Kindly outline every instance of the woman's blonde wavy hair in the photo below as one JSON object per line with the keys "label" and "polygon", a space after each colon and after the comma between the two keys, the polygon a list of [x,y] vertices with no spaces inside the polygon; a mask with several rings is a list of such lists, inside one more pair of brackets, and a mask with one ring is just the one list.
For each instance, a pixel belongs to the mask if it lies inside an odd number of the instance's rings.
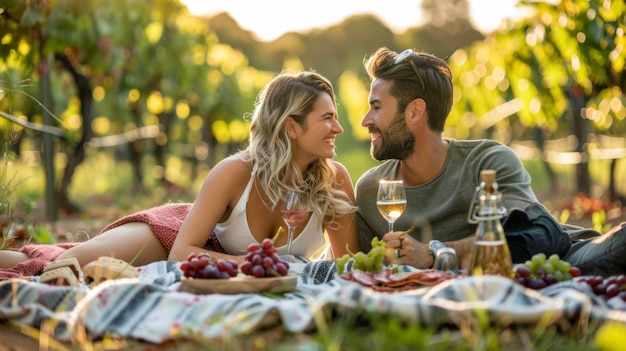
{"label": "woman's blonde wavy hair", "polygon": [[257,165],[257,181],[264,193],[269,208],[274,209],[288,190],[295,190],[306,195],[306,205],[324,220],[325,227],[335,226],[335,217],[353,212],[355,208],[350,202],[348,196],[336,186],[336,167],[330,159],[318,159],[311,164],[306,171],[302,174],[292,157],[292,141],[287,132],[286,119],[291,116],[306,132],[307,126],[306,116],[313,110],[314,104],[322,94],[328,94],[336,106],[334,91],[330,82],[324,77],[314,72],[308,71],[295,73],[282,72],[268,83],[258,95],[254,110],[250,116],[251,120],[249,146],[239,154]]}

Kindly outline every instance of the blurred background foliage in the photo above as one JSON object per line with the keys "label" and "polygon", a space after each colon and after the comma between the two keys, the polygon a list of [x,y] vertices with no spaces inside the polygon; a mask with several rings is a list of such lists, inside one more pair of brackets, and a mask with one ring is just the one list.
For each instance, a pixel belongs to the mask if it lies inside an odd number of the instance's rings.
{"label": "blurred background foliage", "polygon": [[571,196],[566,210],[590,211],[590,204],[576,207],[575,194],[582,201],[601,199],[592,212],[622,206],[626,192],[626,110],[624,106],[626,5],[620,0],[565,0],[548,2],[521,0],[518,4],[530,8],[535,15],[503,25],[497,32],[484,36],[471,25],[465,0],[422,0],[424,24],[395,34],[374,15],[353,16],[338,24],[301,33],[288,33],[271,42],[260,41],[250,32],[243,29],[226,13],[210,17],[195,17],[177,0],[0,0],[0,116],[0,140],[15,157],[5,158],[3,175],[10,175],[9,167],[29,179],[16,192],[18,198],[45,198],[47,219],[55,219],[60,211],[79,214],[95,194],[112,194],[117,205],[131,208],[137,197],[161,192],[167,200],[192,200],[205,175],[216,162],[246,145],[248,124],[246,114],[252,111],[258,90],[281,70],[312,69],[328,77],[335,86],[344,134],[338,138],[338,160],[346,164],[355,181],[363,171],[376,164],[369,156],[369,136],[359,122],[366,111],[369,80],[362,66],[363,59],[383,45],[400,52],[409,47],[445,58],[454,73],[455,104],[446,125],[446,138],[492,138],[514,147],[533,176],[535,190]]}

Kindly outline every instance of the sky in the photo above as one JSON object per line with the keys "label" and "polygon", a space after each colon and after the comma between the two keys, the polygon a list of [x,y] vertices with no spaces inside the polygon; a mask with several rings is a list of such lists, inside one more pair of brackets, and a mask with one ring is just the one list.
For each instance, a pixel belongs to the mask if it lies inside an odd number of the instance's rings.
{"label": "sky", "polygon": [[[228,12],[239,24],[243,28],[254,32],[260,40],[270,41],[287,32],[298,31],[304,31],[314,28],[322,28],[339,23],[351,15],[368,13],[376,15],[391,29],[397,32],[401,32],[407,28],[419,26],[423,21],[419,13],[420,5],[420,0],[323,0],[309,1],[283,0],[181,0],[194,15],[210,15],[222,12]],[[497,28],[500,24],[503,18],[519,18],[524,12],[516,7],[518,0],[468,0],[470,7],[470,18],[478,30],[487,33]],[[272,19],[268,20],[269,14],[278,14],[279,17],[272,15]]]}

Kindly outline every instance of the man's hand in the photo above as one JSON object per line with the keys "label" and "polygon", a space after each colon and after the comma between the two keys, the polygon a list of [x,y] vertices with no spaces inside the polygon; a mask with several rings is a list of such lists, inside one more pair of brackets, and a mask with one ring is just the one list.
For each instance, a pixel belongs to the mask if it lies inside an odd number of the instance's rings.
{"label": "man's hand", "polygon": [[385,243],[386,249],[387,247],[385,258],[387,263],[409,265],[420,269],[424,269],[432,267],[433,263],[432,257],[429,251],[428,245],[417,241],[405,232],[391,232],[384,235],[382,239]]}

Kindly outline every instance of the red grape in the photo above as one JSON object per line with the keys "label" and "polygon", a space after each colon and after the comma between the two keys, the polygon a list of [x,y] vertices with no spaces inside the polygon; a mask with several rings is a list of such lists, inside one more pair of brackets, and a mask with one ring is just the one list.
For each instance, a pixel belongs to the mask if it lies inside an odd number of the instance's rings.
{"label": "red grape", "polygon": [[608,284],[605,290],[605,294],[610,298],[618,295],[620,291],[620,289],[618,285],[616,284]]}
{"label": "red grape", "polygon": [[198,278],[212,279],[216,279],[221,278],[221,277],[219,269],[212,265],[206,265],[208,266],[204,267],[200,273]]}
{"label": "red grape", "polygon": [[276,271],[279,275],[283,276],[287,275],[288,271],[288,265],[284,262],[280,262],[276,264]]}
{"label": "red grape", "polygon": [[607,277],[597,276],[581,276],[576,278],[576,282],[589,286],[594,294],[606,300],[613,298],[618,298],[625,302],[626,302],[626,279],[623,274],[616,276],[611,276]]}
{"label": "red grape", "polygon": [[218,279],[226,279],[237,276],[240,269],[244,275],[253,276],[258,278],[267,277],[284,276],[288,274],[289,264],[281,259],[276,253],[276,249],[271,239],[264,239],[261,244],[255,243],[250,244],[247,249],[244,258],[244,262],[240,265],[233,259],[216,259],[207,252],[189,254],[186,261],[181,262],[180,268],[186,278]]}
{"label": "red grape", "polygon": [[520,277],[525,279],[530,277],[532,273],[530,269],[528,267],[524,266],[520,266],[517,270],[516,272]]}
{"label": "red grape", "polygon": [[534,277],[536,278],[532,278],[527,281],[527,287],[531,288],[536,290],[541,289],[547,286],[543,279],[538,278]]}
{"label": "red grape", "polygon": [[607,285],[603,280],[603,282],[592,287],[593,292],[597,295],[606,295]]}
{"label": "red grape", "polygon": [[265,276],[265,271],[263,267],[259,265],[255,265],[251,268],[251,272],[254,277],[261,278]]}
{"label": "red grape", "polygon": [[250,261],[254,265],[262,265],[263,261],[263,258],[261,253],[255,253],[257,254],[253,255]]}
{"label": "red grape", "polygon": [[225,260],[221,259],[217,260],[209,254],[205,252],[199,253],[192,253],[188,255],[187,259],[181,263],[180,268],[186,278],[212,279],[225,279],[236,276],[238,272],[238,265],[236,261],[232,260]]}
{"label": "red grape", "polygon": [[603,282],[603,278],[599,276],[591,276],[586,279],[586,283],[590,286],[593,287],[602,283]]}
{"label": "red grape", "polygon": [[263,240],[261,244],[263,249],[263,250],[268,251],[275,247],[274,246],[272,240],[268,238],[267,238]]}
{"label": "red grape", "polygon": [[544,282],[545,282],[547,286],[552,285],[558,283],[558,281],[556,277],[552,274],[547,274],[544,278]]}
{"label": "red grape", "polygon": [[244,261],[240,266],[240,268],[243,274],[247,275],[251,275],[250,272],[252,265],[253,264],[249,261]]}
{"label": "red grape", "polygon": [[266,268],[271,268],[274,266],[274,262],[272,258],[268,256],[265,256],[262,261],[262,265]]}
{"label": "red grape", "polygon": [[247,249],[247,253],[248,251],[249,253],[258,251],[260,248],[259,244],[255,243],[252,243],[251,245],[250,243]]}
{"label": "red grape", "polygon": [[267,277],[284,276],[288,274],[289,264],[281,259],[276,253],[276,249],[272,240],[267,238],[262,241],[260,245],[255,243],[248,246],[247,253],[241,266],[241,271],[246,275],[253,276],[259,278]]}

